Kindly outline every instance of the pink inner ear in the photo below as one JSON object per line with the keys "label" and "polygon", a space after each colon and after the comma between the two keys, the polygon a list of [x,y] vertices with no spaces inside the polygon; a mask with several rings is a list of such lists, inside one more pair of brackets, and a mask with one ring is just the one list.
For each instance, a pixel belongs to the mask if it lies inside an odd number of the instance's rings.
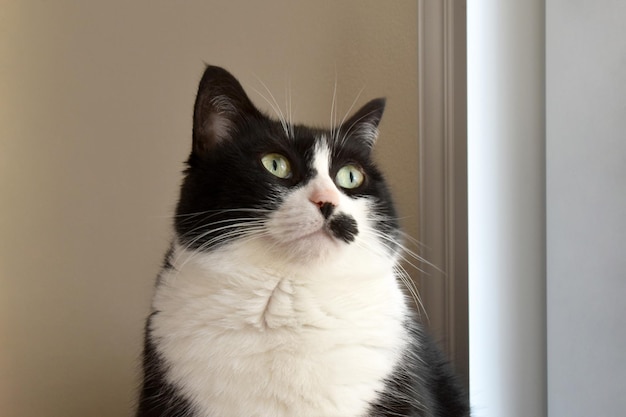
{"label": "pink inner ear", "polygon": [[367,141],[368,146],[373,147],[378,137],[378,133],[379,133],[378,129],[376,125],[368,122],[361,122],[355,129],[355,133],[360,136]]}
{"label": "pink inner ear", "polygon": [[216,143],[228,138],[230,134],[231,122],[228,118],[218,113],[212,113],[208,118],[205,123],[204,127],[206,136]]}

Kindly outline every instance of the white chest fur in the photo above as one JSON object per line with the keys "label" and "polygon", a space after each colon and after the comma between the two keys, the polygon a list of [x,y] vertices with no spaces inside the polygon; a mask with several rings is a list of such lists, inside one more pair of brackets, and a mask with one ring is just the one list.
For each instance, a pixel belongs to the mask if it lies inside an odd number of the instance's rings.
{"label": "white chest fur", "polygon": [[254,256],[269,256],[262,248],[248,244],[239,248],[230,248],[202,255],[188,253],[178,247],[174,255],[174,268],[163,272],[153,304],[156,313],[151,324],[151,335],[155,339],[157,350],[168,366],[167,377],[194,405],[199,415],[209,417],[340,417],[361,416],[383,386],[383,380],[392,370],[407,341],[402,322],[406,312],[404,297],[393,275],[393,261],[372,255],[363,256],[356,244],[345,249],[356,253],[341,257],[353,259],[348,265],[338,261],[322,268],[285,266],[279,259],[264,259],[264,269],[255,268]]}

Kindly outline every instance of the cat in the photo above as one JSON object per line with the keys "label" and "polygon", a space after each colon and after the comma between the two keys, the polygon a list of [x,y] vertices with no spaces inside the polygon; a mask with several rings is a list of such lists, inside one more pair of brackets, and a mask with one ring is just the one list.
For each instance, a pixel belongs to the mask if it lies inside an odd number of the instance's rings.
{"label": "cat", "polygon": [[268,117],[255,107],[236,78],[221,67],[207,66],[199,85],[193,116],[192,146],[175,216],[175,238],[159,275],[145,331],[142,386],[136,416],[141,417],[438,417],[458,417],[470,415],[466,397],[446,360],[416,320],[401,286],[401,236],[390,192],[371,155],[386,100],[374,99],[332,129],[313,128]]}

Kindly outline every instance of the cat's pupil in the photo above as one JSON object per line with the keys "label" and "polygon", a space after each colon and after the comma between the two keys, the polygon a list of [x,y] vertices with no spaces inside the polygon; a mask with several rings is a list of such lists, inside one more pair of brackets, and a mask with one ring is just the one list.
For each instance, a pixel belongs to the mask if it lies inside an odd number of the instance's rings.
{"label": "cat's pupil", "polygon": [[273,170],[275,170],[275,172],[278,168],[278,163],[276,159],[275,158],[272,162]]}

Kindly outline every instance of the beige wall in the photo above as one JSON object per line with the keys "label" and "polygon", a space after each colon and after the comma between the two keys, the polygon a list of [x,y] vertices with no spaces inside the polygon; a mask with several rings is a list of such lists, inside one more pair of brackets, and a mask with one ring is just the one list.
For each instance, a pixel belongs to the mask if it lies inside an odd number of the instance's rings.
{"label": "beige wall", "polygon": [[196,85],[206,62],[227,67],[239,77],[255,102],[265,109],[270,108],[252,89],[264,90],[261,79],[282,104],[290,84],[296,120],[326,124],[329,120],[333,85],[337,80],[340,115],[346,110],[363,87],[359,104],[382,94],[389,99],[378,154],[396,192],[402,215],[412,234],[416,233],[417,121],[417,13],[415,1],[318,1],[300,2],[272,0],[263,2],[217,1],[4,2],[0,8],[0,411],[2,417],[131,415],[137,382],[143,320],[148,311],[154,278],[170,238],[170,219],[190,142],[191,114]]}

